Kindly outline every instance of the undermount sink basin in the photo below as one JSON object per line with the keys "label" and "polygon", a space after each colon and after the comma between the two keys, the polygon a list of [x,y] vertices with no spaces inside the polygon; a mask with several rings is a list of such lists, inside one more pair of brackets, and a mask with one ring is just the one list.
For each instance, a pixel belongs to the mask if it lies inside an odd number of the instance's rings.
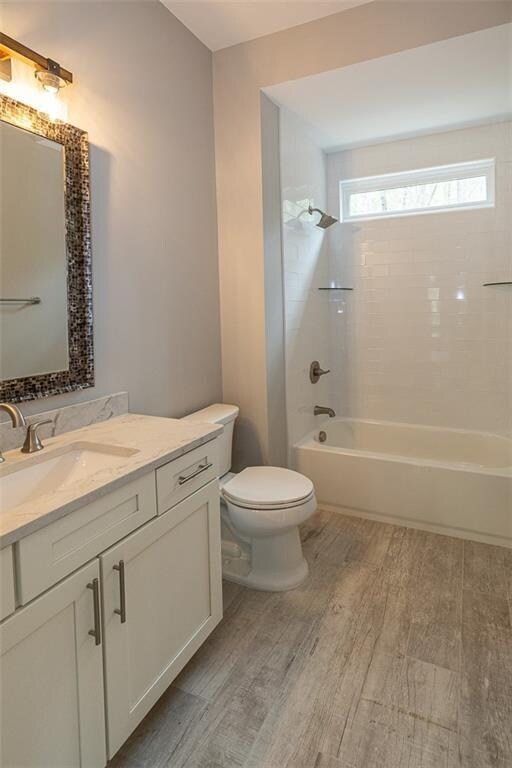
{"label": "undermount sink basin", "polygon": [[85,442],[79,442],[51,451],[40,453],[10,468],[4,463],[0,477],[0,508],[4,512],[31,501],[36,501],[38,497],[64,489],[102,470],[119,467],[131,456],[136,454],[139,450],[115,446]]}

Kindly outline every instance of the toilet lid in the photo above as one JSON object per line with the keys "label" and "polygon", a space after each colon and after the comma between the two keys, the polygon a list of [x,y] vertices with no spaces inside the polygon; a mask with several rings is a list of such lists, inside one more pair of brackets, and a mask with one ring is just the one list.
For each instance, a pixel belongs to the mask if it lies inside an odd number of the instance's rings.
{"label": "toilet lid", "polygon": [[304,500],[315,492],[312,482],[304,476],[291,470],[275,467],[261,467],[250,467],[237,474],[222,487],[222,494],[229,500],[233,502],[258,507],[270,507],[292,505]]}

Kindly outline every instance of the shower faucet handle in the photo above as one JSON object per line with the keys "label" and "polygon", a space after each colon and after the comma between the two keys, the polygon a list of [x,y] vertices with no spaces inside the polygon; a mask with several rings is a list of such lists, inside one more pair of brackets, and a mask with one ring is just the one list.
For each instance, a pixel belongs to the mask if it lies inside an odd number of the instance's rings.
{"label": "shower faucet handle", "polygon": [[330,369],[324,370],[320,367],[319,361],[313,361],[310,366],[310,380],[312,383],[316,383],[319,381],[320,377],[326,374],[330,373]]}

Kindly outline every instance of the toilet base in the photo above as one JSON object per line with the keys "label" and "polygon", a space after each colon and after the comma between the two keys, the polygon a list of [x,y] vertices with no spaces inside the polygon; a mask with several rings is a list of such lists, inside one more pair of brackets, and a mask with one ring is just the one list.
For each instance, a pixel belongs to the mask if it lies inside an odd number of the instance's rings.
{"label": "toilet base", "polygon": [[282,582],[278,583],[265,579],[260,580],[251,573],[244,575],[238,572],[237,564],[223,564],[222,574],[224,579],[252,589],[263,591],[288,591],[296,588],[302,584],[307,578],[309,571],[308,562],[304,560],[303,564],[293,576]]}
{"label": "toilet base", "polygon": [[308,577],[309,569],[307,562],[303,556],[298,527],[294,527],[279,534],[251,540],[248,550],[242,557],[236,558],[224,557],[222,571],[225,579],[253,589],[268,591],[286,591],[296,588]]}

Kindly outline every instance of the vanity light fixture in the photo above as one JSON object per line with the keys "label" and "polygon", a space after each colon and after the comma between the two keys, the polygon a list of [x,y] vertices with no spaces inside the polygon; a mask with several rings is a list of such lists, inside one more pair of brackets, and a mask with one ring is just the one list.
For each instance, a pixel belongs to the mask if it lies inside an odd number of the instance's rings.
{"label": "vanity light fixture", "polygon": [[65,85],[73,83],[73,76],[71,72],[63,68],[56,62],[51,59],[45,57],[12,38],[0,32],[0,59],[5,60],[11,57],[15,57],[27,62],[32,63],[36,68],[35,77],[41,84],[46,91],[55,94]]}
{"label": "vanity light fixture", "polygon": [[61,69],[59,64],[48,58],[48,69],[37,69],[35,73],[35,77],[41,84],[44,90],[50,93],[57,94],[60,89],[66,85],[66,80],[61,75]]}

